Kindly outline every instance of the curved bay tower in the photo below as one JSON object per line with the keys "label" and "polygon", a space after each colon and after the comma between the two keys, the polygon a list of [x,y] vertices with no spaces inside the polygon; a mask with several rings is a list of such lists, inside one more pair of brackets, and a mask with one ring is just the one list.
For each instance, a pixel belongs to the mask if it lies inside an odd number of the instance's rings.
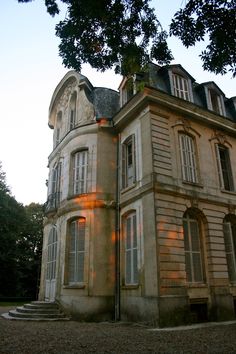
{"label": "curved bay tower", "polygon": [[161,326],[211,320],[225,320],[235,318],[236,298],[236,97],[228,98],[214,82],[199,83],[180,65],[159,66],[150,63],[148,71],[123,79],[117,92],[109,89],[93,87],[86,77],[73,71],[68,72],[57,87],[52,97],[49,112],[49,126],[54,130],[53,149],[49,157],[48,197],[46,205],[40,295],[39,300],[56,301],[75,318],[83,320],[104,320],[112,318],[135,321],[143,321]]}
{"label": "curved bay tower", "polygon": [[85,77],[71,70],[61,81],[53,94],[49,110],[49,127],[54,129],[53,142],[53,150],[49,158],[49,178],[42,264],[42,277],[40,293],[40,297],[49,301],[58,300],[69,312],[82,318],[95,318],[99,314],[105,318],[110,317],[114,305],[113,299],[115,275],[114,266],[114,234],[115,212],[116,172],[116,137],[111,129],[112,123],[111,119],[119,107],[119,97],[117,92],[103,88],[94,88]]}

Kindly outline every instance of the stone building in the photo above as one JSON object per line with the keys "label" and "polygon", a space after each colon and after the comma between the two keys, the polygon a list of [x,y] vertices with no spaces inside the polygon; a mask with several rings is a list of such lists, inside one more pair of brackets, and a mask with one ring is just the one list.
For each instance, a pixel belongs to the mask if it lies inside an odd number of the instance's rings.
{"label": "stone building", "polygon": [[52,97],[49,112],[49,125],[54,131],[54,146],[49,158],[49,180],[45,224],[40,294],[39,299],[56,300],[75,318],[91,320],[119,319],[154,323],[161,326],[177,324],[200,320],[223,320],[235,318],[236,286],[236,97],[228,99],[214,82],[199,83],[180,65],[159,66],[151,63],[148,71],[122,80],[118,93],[109,89],[93,87],[86,77],[73,71],[68,72],[57,87]]}

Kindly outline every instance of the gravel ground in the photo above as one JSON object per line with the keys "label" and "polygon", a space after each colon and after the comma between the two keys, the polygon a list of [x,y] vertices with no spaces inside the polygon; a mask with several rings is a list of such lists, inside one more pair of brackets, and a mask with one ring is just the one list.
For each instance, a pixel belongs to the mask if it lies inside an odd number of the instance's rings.
{"label": "gravel ground", "polygon": [[186,353],[191,354],[224,353],[231,354],[236,353],[236,323],[199,328],[189,329],[180,329],[172,331],[162,330],[160,331],[136,324],[118,323],[81,323],[72,321],[56,322],[40,322],[7,320],[0,317],[0,354],[51,354],[104,353],[117,354],[140,353],[144,354],[149,353],[174,353],[179,354]]}

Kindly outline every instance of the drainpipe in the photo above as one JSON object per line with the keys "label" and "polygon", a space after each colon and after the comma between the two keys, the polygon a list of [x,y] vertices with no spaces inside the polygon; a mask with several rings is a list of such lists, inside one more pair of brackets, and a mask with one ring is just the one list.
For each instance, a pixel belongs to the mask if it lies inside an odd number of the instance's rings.
{"label": "drainpipe", "polygon": [[119,163],[120,139],[120,134],[118,134],[117,145],[117,151],[116,172],[116,218],[115,223],[116,221],[115,242],[115,321],[119,321],[120,319],[120,183],[119,179],[120,175]]}

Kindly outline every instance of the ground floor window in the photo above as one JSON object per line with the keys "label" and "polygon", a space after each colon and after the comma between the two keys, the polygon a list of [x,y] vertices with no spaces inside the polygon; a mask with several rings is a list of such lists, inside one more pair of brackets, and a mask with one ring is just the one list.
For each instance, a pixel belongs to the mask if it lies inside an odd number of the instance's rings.
{"label": "ground floor window", "polygon": [[78,218],[78,219],[71,221],[69,225],[68,256],[68,278],[69,284],[79,283],[84,282],[84,272],[85,250],[85,218]]}

